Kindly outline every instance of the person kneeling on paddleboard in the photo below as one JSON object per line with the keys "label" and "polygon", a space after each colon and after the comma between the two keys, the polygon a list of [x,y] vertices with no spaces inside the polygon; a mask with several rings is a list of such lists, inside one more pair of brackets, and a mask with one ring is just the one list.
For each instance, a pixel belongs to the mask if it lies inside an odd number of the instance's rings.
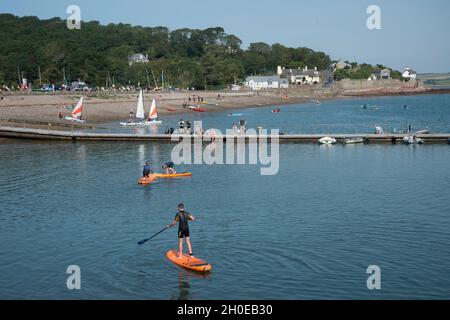
{"label": "person kneeling on paddleboard", "polygon": [[192,247],[191,248],[188,220],[196,221],[193,215],[185,211],[183,202],[178,205],[178,212],[175,217],[172,223],[167,227],[169,228],[173,227],[177,223],[179,223],[178,235],[179,241],[179,249],[178,258],[181,259],[182,257],[183,238],[185,238],[188,247],[188,251],[191,258],[193,258]]}
{"label": "person kneeling on paddleboard", "polygon": [[149,174],[154,172],[152,170],[152,168],[151,170],[150,164],[149,162],[145,162],[145,164],[143,170],[143,177],[147,179],[149,179]]}
{"label": "person kneeling on paddleboard", "polygon": [[172,162],[167,162],[161,167],[166,170],[166,174],[175,174],[176,172],[173,168],[175,164]]}

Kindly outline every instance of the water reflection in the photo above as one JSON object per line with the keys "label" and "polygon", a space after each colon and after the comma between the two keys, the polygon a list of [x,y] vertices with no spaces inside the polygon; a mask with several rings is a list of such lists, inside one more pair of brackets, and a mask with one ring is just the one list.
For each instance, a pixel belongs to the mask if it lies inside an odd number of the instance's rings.
{"label": "water reflection", "polygon": [[190,300],[193,298],[191,294],[191,285],[192,279],[206,279],[210,277],[209,273],[204,274],[200,273],[192,272],[182,269],[178,272],[178,277],[179,291],[178,295],[173,297],[173,299],[180,300]]}
{"label": "water reflection", "polygon": [[138,150],[138,159],[139,165],[141,165],[142,166],[145,162],[146,161],[145,158],[145,146],[146,145],[143,144],[139,145]]}

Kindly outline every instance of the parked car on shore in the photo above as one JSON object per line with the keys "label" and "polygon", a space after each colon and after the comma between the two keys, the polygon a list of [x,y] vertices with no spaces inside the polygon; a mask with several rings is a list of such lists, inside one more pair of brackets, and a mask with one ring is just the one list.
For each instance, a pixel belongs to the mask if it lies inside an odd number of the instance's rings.
{"label": "parked car on shore", "polygon": [[54,92],[55,90],[55,86],[52,84],[44,84],[43,86],[42,84],[41,91],[46,92]]}
{"label": "parked car on shore", "polygon": [[81,81],[75,81],[74,83],[73,81],[70,87],[70,90],[73,91],[91,91],[91,89],[85,82]]}

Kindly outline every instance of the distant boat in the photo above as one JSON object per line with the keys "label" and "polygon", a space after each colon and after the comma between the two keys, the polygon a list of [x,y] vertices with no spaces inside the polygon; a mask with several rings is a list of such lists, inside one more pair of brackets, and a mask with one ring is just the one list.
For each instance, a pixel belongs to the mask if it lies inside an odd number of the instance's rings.
{"label": "distant boat", "polygon": [[275,109],[274,110],[273,108],[272,113],[280,113],[281,111],[281,109],[277,108]]}
{"label": "distant boat", "polygon": [[330,137],[324,137],[318,140],[320,144],[329,145],[336,144],[337,142],[338,141],[334,138]]}
{"label": "distant boat", "polygon": [[376,126],[375,129],[375,134],[384,134],[384,131],[382,127],[380,126]]}
{"label": "distant boat", "polygon": [[415,134],[429,134],[430,132],[430,130],[428,129],[421,129],[423,130],[416,131]]}
{"label": "distant boat", "polygon": [[241,116],[244,114],[242,113],[228,113],[228,116]]}
{"label": "distant boat", "polygon": [[193,106],[189,106],[187,107],[193,111],[200,112],[204,112],[208,111],[206,109],[201,107],[199,105],[195,107]]}
{"label": "distant boat", "polygon": [[69,120],[73,122],[78,122],[83,123],[86,121],[81,119],[83,110],[83,98],[82,96],[76,106],[71,113],[71,117],[65,117],[65,120]]}
{"label": "distant boat", "polygon": [[408,145],[411,144],[424,144],[424,141],[422,139],[418,138],[417,138],[413,135],[407,135],[402,139],[403,143]]}
{"label": "distant boat", "polygon": [[364,141],[362,137],[354,137],[350,138],[345,138],[343,142],[345,144],[354,144],[363,143]]}
{"label": "distant boat", "polygon": [[144,112],[143,93],[142,89],[139,94],[137,109],[135,119],[133,120],[130,119],[128,122],[121,122],[120,124],[124,126],[139,126],[143,125],[143,121],[145,117]]}
{"label": "distant boat", "polygon": [[381,108],[378,106],[374,106],[370,108],[373,110],[378,110]]}
{"label": "distant boat", "polygon": [[161,124],[162,122],[163,121],[157,120],[158,116],[157,112],[156,101],[157,100],[153,99],[152,102],[150,109],[149,114],[147,121],[144,122],[144,125]]}
{"label": "distant boat", "polygon": [[314,100],[310,100],[310,102],[312,102],[318,105],[320,105],[320,101],[318,100],[312,99]]}

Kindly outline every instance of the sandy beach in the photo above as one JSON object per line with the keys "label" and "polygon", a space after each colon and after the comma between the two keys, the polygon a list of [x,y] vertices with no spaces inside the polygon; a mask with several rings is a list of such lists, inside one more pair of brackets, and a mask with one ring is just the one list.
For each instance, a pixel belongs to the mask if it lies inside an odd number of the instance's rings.
{"label": "sandy beach", "polygon": [[[203,103],[191,100],[191,105],[195,106],[199,105],[208,112],[221,111],[238,108],[299,103],[307,101],[309,97],[302,95],[293,95],[286,99],[281,92],[266,92],[262,93],[246,92],[197,92],[192,91],[171,93],[163,92],[150,92],[144,93],[144,101],[145,109],[147,113],[152,99],[156,98],[159,115],[193,112],[182,105],[189,102],[189,97],[199,96],[203,98]],[[70,115],[71,106],[75,105],[83,93],[77,92],[58,92],[56,93],[12,93],[4,94],[0,104],[0,117],[3,121],[7,119],[22,120],[36,120],[52,122],[58,121],[58,115],[60,111],[66,116]],[[85,93],[83,117],[90,123],[95,124],[115,121],[126,120],[131,112],[135,112],[139,93],[135,92],[131,93]]]}

